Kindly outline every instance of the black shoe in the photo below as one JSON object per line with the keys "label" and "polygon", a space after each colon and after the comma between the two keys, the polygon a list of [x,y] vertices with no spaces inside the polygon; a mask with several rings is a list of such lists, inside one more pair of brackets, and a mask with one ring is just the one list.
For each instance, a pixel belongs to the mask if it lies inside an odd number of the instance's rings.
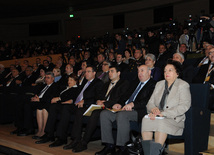
{"label": "black shoe", "polygon": [[49,142],[52,142],[56,139],[53,137],[46,136],[48,135],[46,134],[40,138],[42,138],[42,139],[38,141],[34,142],[37,144],[41,144]]}
{"label": "black shoe", "polygon": [[73,141],[69,144],[63,147],[64,150],[72,149],[77,146],[78,142],[74,140],[75,141]]}
{"label": "black shoe", "polygon": [[130,154],[128,148],[124,148],[122,151],[122,149],[118,149],[116,153],[114,154],[117,155],[129,155]]}
{"label": "black shoe", "polygon": [[35,134],[35,131],[32,129],[27,129],[23,130],[17,133],[17,136],[26,136]]}
{"label": "black shoe", "polygon": [[115,152],[115,147],[109,147],[105,146],[101,151],[95,153],[95,155],[101,155],[114,154]]}
{"label": "black shoe", "polygon": [[57,147],[62,145],[67,144],[67,140],[64,140],[58,139],[53,143],[48,146],[51,147]]}
{"label": "black shoe", "polygon": [[72,152],[78,153],[76,152],[81,152],[87,149],[87,144],[83,144],[82,142],[78,143],[72,150]]}
{"label": "black shoe", "polygon": [[17,134],[22,130],[19,128],[18,128],[17,129],[9,133],[12,135]]}
{"label": "black shoe", "polygon": [[32,139],[38,140],[42,138],[38,136],[32,136]]}

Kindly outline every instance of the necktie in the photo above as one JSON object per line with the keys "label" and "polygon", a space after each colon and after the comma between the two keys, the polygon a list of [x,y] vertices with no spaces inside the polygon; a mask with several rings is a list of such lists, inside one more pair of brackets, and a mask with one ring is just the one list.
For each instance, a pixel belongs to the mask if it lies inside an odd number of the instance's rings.
{"label": "necktie", "polygon": [[214,70],[214,65],[211,63],[209,67],[209,70],[208,71],[204,82],[208,82],[210,79],[211,72]]}
{"label": "necktie", "polygon": [[143,84],[141,81],[140,83],[131,96],[128,101],[128,103],[133,102],[135,98],[135,96],[139,93],[140,89]]}
{"label": "necktie", "polygon": [[42,95],[49,87],[48,84],[39,94],[38,96]]}
{"label": "necktie", "polygon": [[205,62],[206,60],[207,62],[208,57],[206,57],[199,63],[198,67],[202,66]]}
{"label": "necktie", "polygon": [[105,96],[106,99],[108,99],[110,95],[111,91],[113,88],[115,83],[113,83],[111,82],[107,92]]}
{"label": "necktie", "polygon": [[85,90],[90,84],[92,82],[88,81],[85,85],[84,87],[78,96],[74,104],[75,104],[81,101],[83,97],[83,94]]}
{"label": "necktie", "polygon": [[105,72],[104,72],[97,78],[102,79],[103,75],[104,77]]}

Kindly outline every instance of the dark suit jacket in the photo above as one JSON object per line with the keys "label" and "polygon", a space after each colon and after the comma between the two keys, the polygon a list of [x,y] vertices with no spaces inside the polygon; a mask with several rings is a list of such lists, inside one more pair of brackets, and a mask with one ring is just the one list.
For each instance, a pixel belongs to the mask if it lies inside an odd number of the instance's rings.
{"label": "dark suit jacket", "polygon": [[[40,103],[45,104],[50,104],[53,97],[56,96],[57,90],[56,92],[57,88],[57,84],[55,83],[53,83],[47,90],[44,94],[42,98],[40,98]],[[46,84],[42,85],[37,91],[36,93],[39,97],[40,92],[44,89],[45,86],[46,88]]]}
{"label": "dark suit jacket", "polygon": [[25,79],[23,80],[21,85],[24,87],[25,86],[31,86],[33,82],[34,83],[36,79],[35,75],[34,77],[33,74],[29,77],[25,77]]}
{"label": "dark suit jacket", "polygon": [[[198,73],[197,74],[193,79],[193,83],[203,83],[205,79],[207,72],[208,72],[209,64],[204,64],[206,65],[202,65],[199,69]],[[210,81],[209,79],[208,83],[213,84],[214,84],[214,71],[212,71],[210,75]]]}
{"label": "dark suit jacket", "polygon": [[151,71],[151,76],[155,81],[159,81],[163,79],[163,70],[158,67],[154,67]]}
{"label": "dark suit jacket", "polygon": [[190,83],[192,83],[192,81],[194,73],[194,67],[191,65],[182,65],[183,69],[181,79],[182,79],[187,82]]}
{"label": "dark suit jacket", "polygon": [[173,57],[172,56],[173,53],[168,52],[170,51],[166,51],[161,55],[160,55],[158,60],[156,61],[155,66],[156,67],[158,67],[162,69],[164,68],[166,64],[168,59]]}
{"label": "dark suit jacket", "polygon": [[2,84],[6,81],[3,80],[5,80],[5,76],[9,73],[7,70],[4,70],[0,75],[0,84]]}
{"label": "dark suit jacket", "polygon": [[118,65],[120,68],[122,73],[123,72],[124,72],[128,70],[128,65],[122,62],[121,61],[120,65]]}
{"label": "dark suit jacket", "polygon": [[[85,90],[83,93],[84,106],[87,107],[91,105],[89,104],[96,103],[96,101],[100,98],[100,94],[103,84],[103,83],[100,79],[96,78],[91,82],[91,83]],[[84,85],[81,85],[80,89],[79,89],[78,94],[79,96],[79,94],[84,87]]]}
{"label": "dark suit jacket", "polygon": [[[99,79],[103,81],[103,83],[105,83],[109,81],[109,74],[108,73],[110,72],[105,72],[103,76],[101,76],[103,77]],[[103,72],[98,72],[96,75],[97,79]]]}
{"label": "dark suit jacket", "polygon": [[[106,108],[112,108],[113,105],[117,103],[127,90],[129,86],[129,82],[127,81],[122,80],[120,79],[116,84],[110,91],[109,94],[110,92],[109,100],[104,103]],[[105,83],[102,89],[101,96],[100,100],[106,100],[106,97],[105,96],[108,90],[109,84],[112,82],[110,81],[106,83]]]}
{"label": "dark suit jacket", "polygon": [[[147,103],[149,100],[152,94],[155,87],[156,81],[151,78],[150,79],[146,84],[145,84],[136,97],[134,101],[134,107],[133,109],[137,111],[138,115],[138,121],[141,122],[142,118],[147,114],[147,110],[146,107]],[[125,103],[130,97],[133,93],[137,87],[139,83],[139,80],[136,80],[131,83],[129,88],[121,99],[118,103],[122,104],[120,105],[125,105]]]}
{"label": "dark suit jacket", "polygon": [[61,93],[63,90],[58,94],[58,97],[62,98],[61,99],[61,101],[59,103],[67,101],[71,99],[73,100],[73,103],[76,99],[78,94],[77,93],[78,87],[73,87],[71,88],[70,88],[62,93]]}

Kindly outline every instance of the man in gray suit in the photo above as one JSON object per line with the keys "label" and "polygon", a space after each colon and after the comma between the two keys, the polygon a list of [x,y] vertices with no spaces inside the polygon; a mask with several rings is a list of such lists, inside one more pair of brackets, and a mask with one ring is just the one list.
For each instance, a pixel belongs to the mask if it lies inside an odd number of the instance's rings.
{"label": "man in gray suit", "polygon": [[129,88],[127,92],[121,98],[118,102],[118,107],[117,105],[116,110],[121,110],[120,112],[114,113],[108,110],[103,110],[100,115],[101,130],[101,134],[102,142],[107,144],[106,145],[101,151],[95,153],[95,155],[104,155],[110,153],[114,153],[115,149],[114,140],[112,132],[112,123],[116,121],[117,123],[117,134],[116,145],[119,146],[118,154],[123,154],[121,155],[129,154],[125,145],[129,140],[130,126],[130,121],[134,121],[141,122],[141,121],[143,117],[147,112],[146,111],[146,106],[149,99],[153,92],[156,82],[152,79],[150,78],[151,72],[147,66],[146,65],[142,65],[138,67],[138,79],[131,83]]}
{"label": "man in gray suit", "polygon": [[109,68],[111,65],[111,63],[109,61],[105,60],[104,62],[103,60],[102,68],[102,72],[98,72],[96,75],[96,77],[103,81],[103,83],[107,83],[109,80]]}

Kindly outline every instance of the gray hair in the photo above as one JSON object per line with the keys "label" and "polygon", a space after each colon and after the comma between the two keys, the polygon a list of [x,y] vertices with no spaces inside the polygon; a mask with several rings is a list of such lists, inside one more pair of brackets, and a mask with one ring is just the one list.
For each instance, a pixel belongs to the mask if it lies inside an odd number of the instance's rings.
{"label": "gray hair", "polygon": [[154,61],[156,61],[156,58],[154,54],[148,53],[147,55],[146,53],[145,60],[148,56],[149,57]]}
{"label": "gray hair", "polygon": [[108,66],[111,66],[111,62],[107,60],[102,61],[108,63]]}
{"label": "gray hair", "polygon": [[47,71],[45,75],[52,75],[50,76],[54,78],[54,73],[49,71],[48,73]]}
{"label": "gray hair", "polygon": [[185,60],[184,56],[181,52],[177,52],[173,54],[173,57],[176,53],[177,54],[184,60]]}

